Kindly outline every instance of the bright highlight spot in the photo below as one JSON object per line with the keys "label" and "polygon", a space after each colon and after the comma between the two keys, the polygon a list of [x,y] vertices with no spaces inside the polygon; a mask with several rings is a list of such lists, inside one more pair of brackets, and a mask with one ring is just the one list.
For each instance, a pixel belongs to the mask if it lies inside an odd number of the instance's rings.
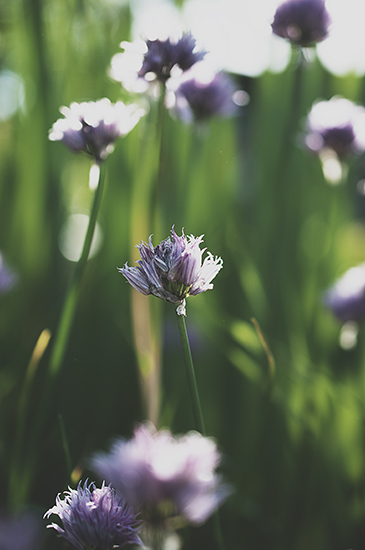
{"label": "bright highlight spot", "polygon": [[352,321],[348,321],[342,326],[339,338],[339,342],[342,349],[349,350],[354,348],[357,344],[358,331],[359,331],[357,323]]}
{"label": "bright highlight spot", "polygon": [[[62,227],[59,234],[59,247],[62,254],[66,259],[73,262],[77,262],[80,258],[89,221],[89,216],[82,214],[73,214],[68,217]],[[89,259],[95,256],[99,251],[101,247],[103,239],[102,231],[99,224],[96,223],[95,229],[90,251]]]}

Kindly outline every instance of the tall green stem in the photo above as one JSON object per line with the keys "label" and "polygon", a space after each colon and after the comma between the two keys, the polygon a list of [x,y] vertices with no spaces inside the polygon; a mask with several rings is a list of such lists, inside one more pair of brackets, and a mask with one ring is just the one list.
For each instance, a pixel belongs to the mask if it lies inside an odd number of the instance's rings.
{"label": "tall green stem", "polygon": [[[64,301],[59,323],[54,339],[50,357],[48,377],[45,382],[42,397],[37,409],[30,436],[28,449],[24,454],[27,458],[26,462],[21,460],[21,451],[24,450],[25,416],[29,390],[29,373],[27,373],[27,379],[21,403],[14,451],[16,460],[14,462],[10,482],[10,489],[9,500],[11,507],[15,510],[26,501],[31,485],[38,456],[38,447],[45,424],[48,418],[47,414],[55,379],[61,367],[66,351],[75,314],[80,288],[91,246],[103,192],[105,171],[100,167],[97,186],[95,192],[88,225],[81,256],[76,266]],[[30,372],[33,377],[33,367],[32,367]]]}
{"label": "tall green stem", "polygon": [[[178,325],[181,341],[185,363],[189,387],[191,398],[195,427],[204,437],[206,434],[205,426],[201,406],[193,362],[186,326],[185,318],[185,314],[179,314],[177,309]],[[224,543],[220,519],[218,510],[216,510],[213,516],[215,534],[217,545],[220,550],[224,550]]]}
{"label": "tall green stem", "polygon": [[77,264],[66,295],[59,323],[55,337],[49,364],[50,373],[53,378],[57,374],[62,364],[65,355],[75,313],[81,282],[89,255],[97,218],[101,202],[105,178],[105,170],[103,165],[100,165],[99,180],[95,191],[94,198],[90,214],[89,222],[80,259]]}
{"label": "tall green stem", "polygon": [[186,316],[177,314],[178,325],[184,357],[190,393],[195,427],[198,431],[204,435],[206,434],[205,427],[198,390],[192,356],[186,328],[185,317]]}

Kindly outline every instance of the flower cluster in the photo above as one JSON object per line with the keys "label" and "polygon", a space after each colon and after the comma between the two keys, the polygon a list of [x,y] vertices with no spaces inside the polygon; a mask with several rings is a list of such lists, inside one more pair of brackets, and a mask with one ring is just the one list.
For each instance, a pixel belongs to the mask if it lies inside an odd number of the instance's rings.
{"label": "flower cluster", "polygon": [[73,103],[68,107],[61,107],[60,111],[65,118],[57,120],[50,131],[49,137],[50,141],[61,141],[70,149],[76,152],[85,152],[99,162],[105,159],[113,149],[113,144],[116,139],[129,133],[144,114],[144,110],[133,104],[127,106],[119,100],[115,105],[111,103],[109,99],[104,98],[96,102]]}
{"label": "flower cluster", "polygon": [[223,266],[222,258],[214,257],[208,252],[202,265],[202,255],[206,249],[199,249],[204,237],[185,236],[183,231],[181,237],[176,234],[173,227],[170,236],[154,248],[150,236],[149,243],[142,242],[138,247],[141,258],[138,262],[136,267],[129,267],[126,262],[124,268],[119,268],[119,270],[133,287],[144,295],[150,294],[176,305],[180,305],[189,294],[193,296],[213,288],[212,280]]}
{"label": "flower cluster", "polygon": [[331,288],[327,290],[324,296],[323,302],[342,322],[351,321],[360,321],[365,319],[365,263],[348,270]]}
{"label": "flower cluster", "polygon": [[331,21],[324,0],[288,0],[277,8],[272,25],[273,33],[281,37],[288,39],[291,43],[304,47],[311,46],[324,40],[328,35],[329,28]]}
{"label": "flower cluster", "polygon": [[166,519],[177,514],[192,524],[199,524],[205,521],[228,494],[230,489],[221,483],[220,477],[215,472],[221,458],[214,441],[195,432],[176,438],[167,430],[158,431],[151,425],[139,425],[134,432],[134,437],[128,441],[121,439],[115,442],[109,453],[100,453],[93,458],[91,467],[97,474],[111,482],[118,492],[137,510],[141,509],[145,520],[153,522],[162,522]]}
{"label": "flower cluster", "polygon": [[338,96],[336,96],[328,101],[321,101],[314,103],[307,117],[307,131],[305,139],[306,146],[312,151],[319,154],[325,150],[329,150],[333,152],[341,159],[352,153],[359,153],[365,151],[365,108],[355,104],[349,100]]}
{"label": "flower cluster", "polygon": [[56,499],[56,505],[47,511],[43,517],[49,518],[53,514],[58,515],[62,522],[63,528],[54,522],[46,527],[54,528],[75,550],[85,550],[88,546],[96,550],[109,550],[123,547],[127,544],[141,545],[142,541],[138,535],[139,525],[134,514],[121,498],[116,495],[114,490],[103,483],[101,488],[96,488],[94,483],[88,484],[86,480],[83,486],[80,482],[76,490],[70,488],[64,494],[64,499],[59,494]]}

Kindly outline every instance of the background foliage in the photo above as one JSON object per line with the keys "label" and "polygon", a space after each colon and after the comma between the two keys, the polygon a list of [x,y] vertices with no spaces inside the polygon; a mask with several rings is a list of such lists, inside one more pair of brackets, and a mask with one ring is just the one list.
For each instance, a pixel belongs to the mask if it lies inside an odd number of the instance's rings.
{"label": "background foliage", "polygon": [[[188,324],[208,434],[215,436],[225,457],[223,471],[236,491],[222,508],[223,529],[228,549],[331,550],[362,547],[364,537],[365,493],[364,430],[365,409],[364,330],[361,326],[356,347],[346,350],[339,345],[340,324],[321,304],[322,291],[348,268],[365,260],[364,200],[355,186],[364,176],[365,165],[362,157],[351,161],[347,182],[334,187],[325,182],[319,161],[299,144],[304,118],[314,100],[339,94],[361,103],[364,98],[363,80],[352,76],[339,78],[328,73],[315,59],[302,65],[300,96],[292,97],[298,70],[295,54],[285,73],[265,73],[256,78],[236,76],[236,83],[250,94],[250,103],[232,120],[213,120],[203,133],[170,117],[166,121],[164,180],[165,224],[155,242],[167,235],[172,225],[195,235],[204,234],[207,248],[224,259],[224,268],[215,281],[215,291],[188,300]],[[66,359],[50,398],[40,438],[34,443],[34,426],[46,387],[48,348],[36,368],[30,390],[20,457],[15,461],[16,434],[26,372],[37,338],[46,327],[54,332],[72,266],[59,252],[58,235],[69,212],[87,212],[92,198],[87,185],[89,161],[48,140],[48,130],[58,116],[58,106],[103,97],[130,100],[120,86],[108,78],[107,69],[122,40],[130,39],[131,14],[127,3],[87,0],[4,0],[0,6],[0,77],[10,71],[22,79],[25,92],[20,108],[12,115],[0,121],[0,249],[6,261],[18,273],[18,284],[0,298],[0,497],[3,510],[36,507],[41,515],[70,481],[58,417],[62,418],[71,454],[72,467],[86,468],[84,460],[96,449],[105,448],[115,435],[129,436],[135,422],[146,418],[139,385],[130,318],[130,288],[115,269],[132,260],[132,204],[141,204],[138,223],[145,227],[143,206],[152,176],[149,169],[155,152],[153,111],[125,138],[119,141],[107,164],[107,181],[99,220],[105,237],[100,252],[89,261]],[[161,407],[161,423],[178,433],[190,430],[192,424],[176,322],[168,304],[162,304],[164,333]],[[191,549],[210,543],[209,524],[189,534]],[[273,368],[250,318],[257,320],[276,363]],[[63,545],[53,537],[47,548]]]}

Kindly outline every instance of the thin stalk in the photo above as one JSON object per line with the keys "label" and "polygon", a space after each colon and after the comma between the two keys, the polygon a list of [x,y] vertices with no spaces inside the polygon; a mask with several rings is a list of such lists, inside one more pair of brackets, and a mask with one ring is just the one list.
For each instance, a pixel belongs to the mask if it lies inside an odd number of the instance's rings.
{"label": "thin stalk", "polygon": [[81,284],[90,250],[103,192],[105,171],[101,165],[99,173],[98,184],[96,188],[90,214],[89,222],[80,258],[76,266],[63,304],[58,327],[53,340],[53,345],[50,356],[48,376],[45,382],[40,403],[36,412],[36,417],[32,426],[33,430],[31,434],[28,449],[24,454],[27,458],[26,462],[20,463],[20,459],[14,466],[13,472],[17,480],[17,489],[12,497],[13,507],[15,508],[25,502],[30,489],[38,457],[38,448],[43,430],[48,418],[47,414],[55,379],[62,365],[70,335],[74,318]]}
{"label": "thin stalk", "polygon": [[185,316],[177,314],[178,326],[181,340],[187,376],[191,399],[195,427],[202,435],[206,435],[205,427],[196,379],[192,356],[186,328]]}
{"label": "thin stalk", "polygon": [[76,308],[81,283],[85,270],[86,264],[88,259],[102,197],[105,179],[105,170],[101,164],[98,183],[94,194],[94,198],[90,214],[89,222],[80,259],[77,264],[67,292],[60,318],[52,349],[49,365],[50,374],[53,378],[57,374],[61,366],[66,352]]}
{"label": "thin stalk", "polygon": [[15,432],[15,437],[12,464],[9,480],[9,505],[10,509],[16,509],[20,495],[19,491],[19,482],[21,466],[21,461],[24,439],[26,431],[27,417],[29,406],[29,402],[34,378],[40,361],[48,345],[51,335],[49,329],[44,329],[38,339],[28,365],[19,401]]}
{"label": "thin stalk", "polygon": [[[206,432],[198,389],[196,379],[194,366],[186,327],[185,316],[184,314],[179,314],[177,309],[177,315],[178,325],[181,341],[185,363],[192,405],[195,427],[201,434],[205,436]],[[219,513],[217,509],[213,514],[214,528],[217,545],[220,550],[224,550],[224,542]]]}

